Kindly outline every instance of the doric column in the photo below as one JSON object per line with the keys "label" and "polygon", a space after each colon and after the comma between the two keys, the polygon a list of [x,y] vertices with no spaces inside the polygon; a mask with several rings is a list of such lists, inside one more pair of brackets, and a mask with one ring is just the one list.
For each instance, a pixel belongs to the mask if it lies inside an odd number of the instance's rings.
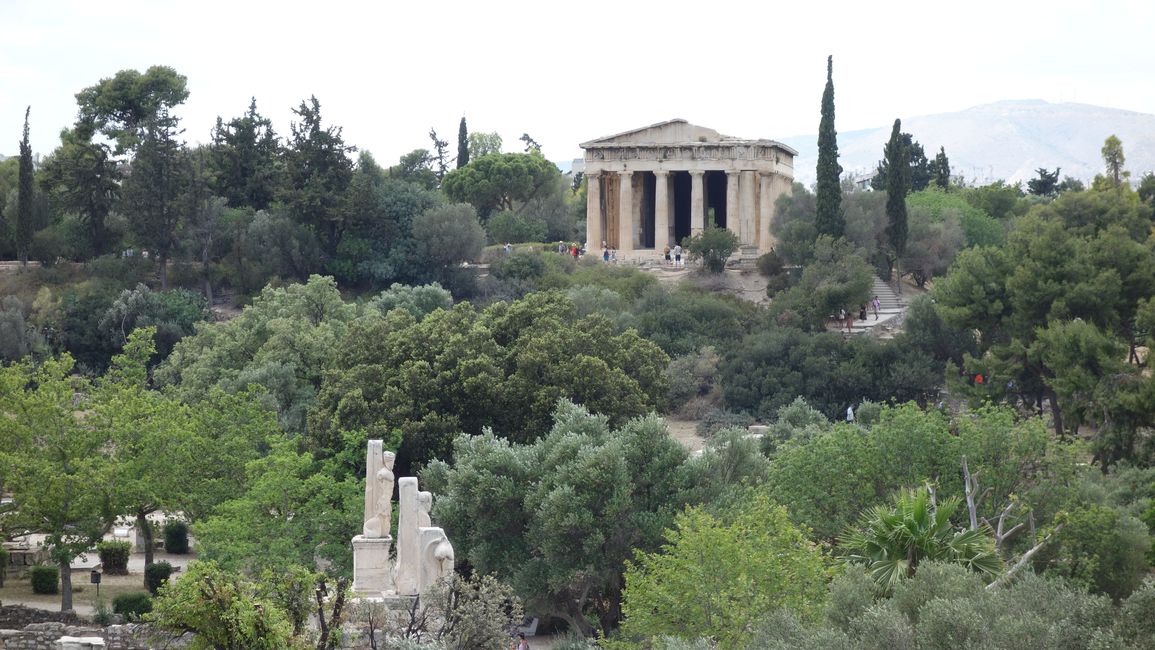
{"label": "doric column", "polygon": [[621,171],[619,180],[620,186],[618,251],[632,251],[633,247],[636,216],[633,207],[633,186],[632,181],[633,171]]}
{"label": "doric column", "polygon": [[586,175],[587,183],[587,232],[586,241],[588,249],[600,251],[601,244],[605,237],[603,231],[603,216],[601,206],[601,185],[600,172],[593,172]]}
{"label": "doric column", "polygon": [[658,170],[654,172],[656,180],[655,185],[655,250],[661,250],[670,244],[670,221],[669,182],[669,172],[664,170]]}
{"label": "doric column", "polygon": [[704,206],[704,171],[696,170],[690,171],[692,181],[691,186],[691,235],[695,235],[701,233],[704,228],[705,211]]}
{"label": "doric column", "polygon": [[756,234],[755,241],[760,251],[768,251],[774,244],[774,239],[770,232],[770,227],[773,209],[771,187],[771,174],[764,172],[759,172],[759,207],[756,222]]}
{"label": "doric column", "polygon": [[740,195],[740,211],[742,227],[741,242],[746,245],[757,245],[757,232],[754,225],[755,201],[755,186],[756,172],[748,170],[741,172]]}
{"label": "doric column", "polygon": [[740,242],[742,238],[739,199],[739,172],[731,170],[726,170],[726,217],[727,229],[740,236]]}

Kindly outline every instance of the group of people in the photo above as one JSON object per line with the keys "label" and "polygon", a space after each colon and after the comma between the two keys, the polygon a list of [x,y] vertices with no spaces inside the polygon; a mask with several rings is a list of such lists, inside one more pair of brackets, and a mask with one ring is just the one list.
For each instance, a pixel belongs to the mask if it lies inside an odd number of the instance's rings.
{"label": "group of people", "polygon": [[[881,307],[881,302],[876,294],[869,303],[862,303],[858,310],[858,320],[865,321],[867,318],[868,304],[874,315],[874,320],[878,320]],[[845,326],[847,334],[851,334],[855,318],[852,310],[844,308],[839,311],[839,322]]]}
{"label": "group of people", "polygon": [[681,244],[676,244],[672,249],[668,246],[665,247],[664,252],[664,262],[667,264],[672,264],[675,268],[684,267],[683,256],[683,250]]}
{"label": "group of people", "polygon": [[559,240],[557,250],[558,254],[565,254],[572,255],[575,261],[585,254],[586,250],[586,245],[584,244],[579,245],[578,243],[567,244]]}

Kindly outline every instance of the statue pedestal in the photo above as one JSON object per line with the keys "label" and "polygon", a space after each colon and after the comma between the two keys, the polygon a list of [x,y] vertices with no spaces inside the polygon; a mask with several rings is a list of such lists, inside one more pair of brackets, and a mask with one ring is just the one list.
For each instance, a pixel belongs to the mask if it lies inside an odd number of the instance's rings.
{"label": "statue pedestal", "polygon": [[393,584],[389,551],[393,540],[391,536],[376,538],[368,538],[362,535],[352,538],[354,573],[352,589],[355,593],[381,595],[393,591]]}

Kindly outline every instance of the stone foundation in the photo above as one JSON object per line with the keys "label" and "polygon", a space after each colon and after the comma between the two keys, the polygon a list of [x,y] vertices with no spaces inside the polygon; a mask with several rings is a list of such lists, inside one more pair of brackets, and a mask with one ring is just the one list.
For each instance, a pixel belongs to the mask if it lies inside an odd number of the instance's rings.
{"label": "stone foundation", "polygon": [[160,636],[147,625],[133,624],[108,626],[104,628],[69,625],[57,622],[32,623],[20,629],[0,629],[0,650],[60,650],[61,646],[56,642],[63,637],[99,638],[104,640],[106,650],[147,650],[158,647],[177,649],[186,647],[187,643],[182,640],[171,640],[167,637]]}

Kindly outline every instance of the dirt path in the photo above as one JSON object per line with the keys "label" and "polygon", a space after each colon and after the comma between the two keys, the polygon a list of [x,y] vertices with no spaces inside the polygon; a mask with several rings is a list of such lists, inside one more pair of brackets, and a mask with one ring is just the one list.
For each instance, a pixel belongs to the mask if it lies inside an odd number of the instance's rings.
{"label": "dirt path", "polygon": [[678,418],[675,416],[664,416],[670,435],[690,451],[695,452],[701,451],[705,445],[705,439],[697,434],[697,430],[698,420],[686,420]]}

